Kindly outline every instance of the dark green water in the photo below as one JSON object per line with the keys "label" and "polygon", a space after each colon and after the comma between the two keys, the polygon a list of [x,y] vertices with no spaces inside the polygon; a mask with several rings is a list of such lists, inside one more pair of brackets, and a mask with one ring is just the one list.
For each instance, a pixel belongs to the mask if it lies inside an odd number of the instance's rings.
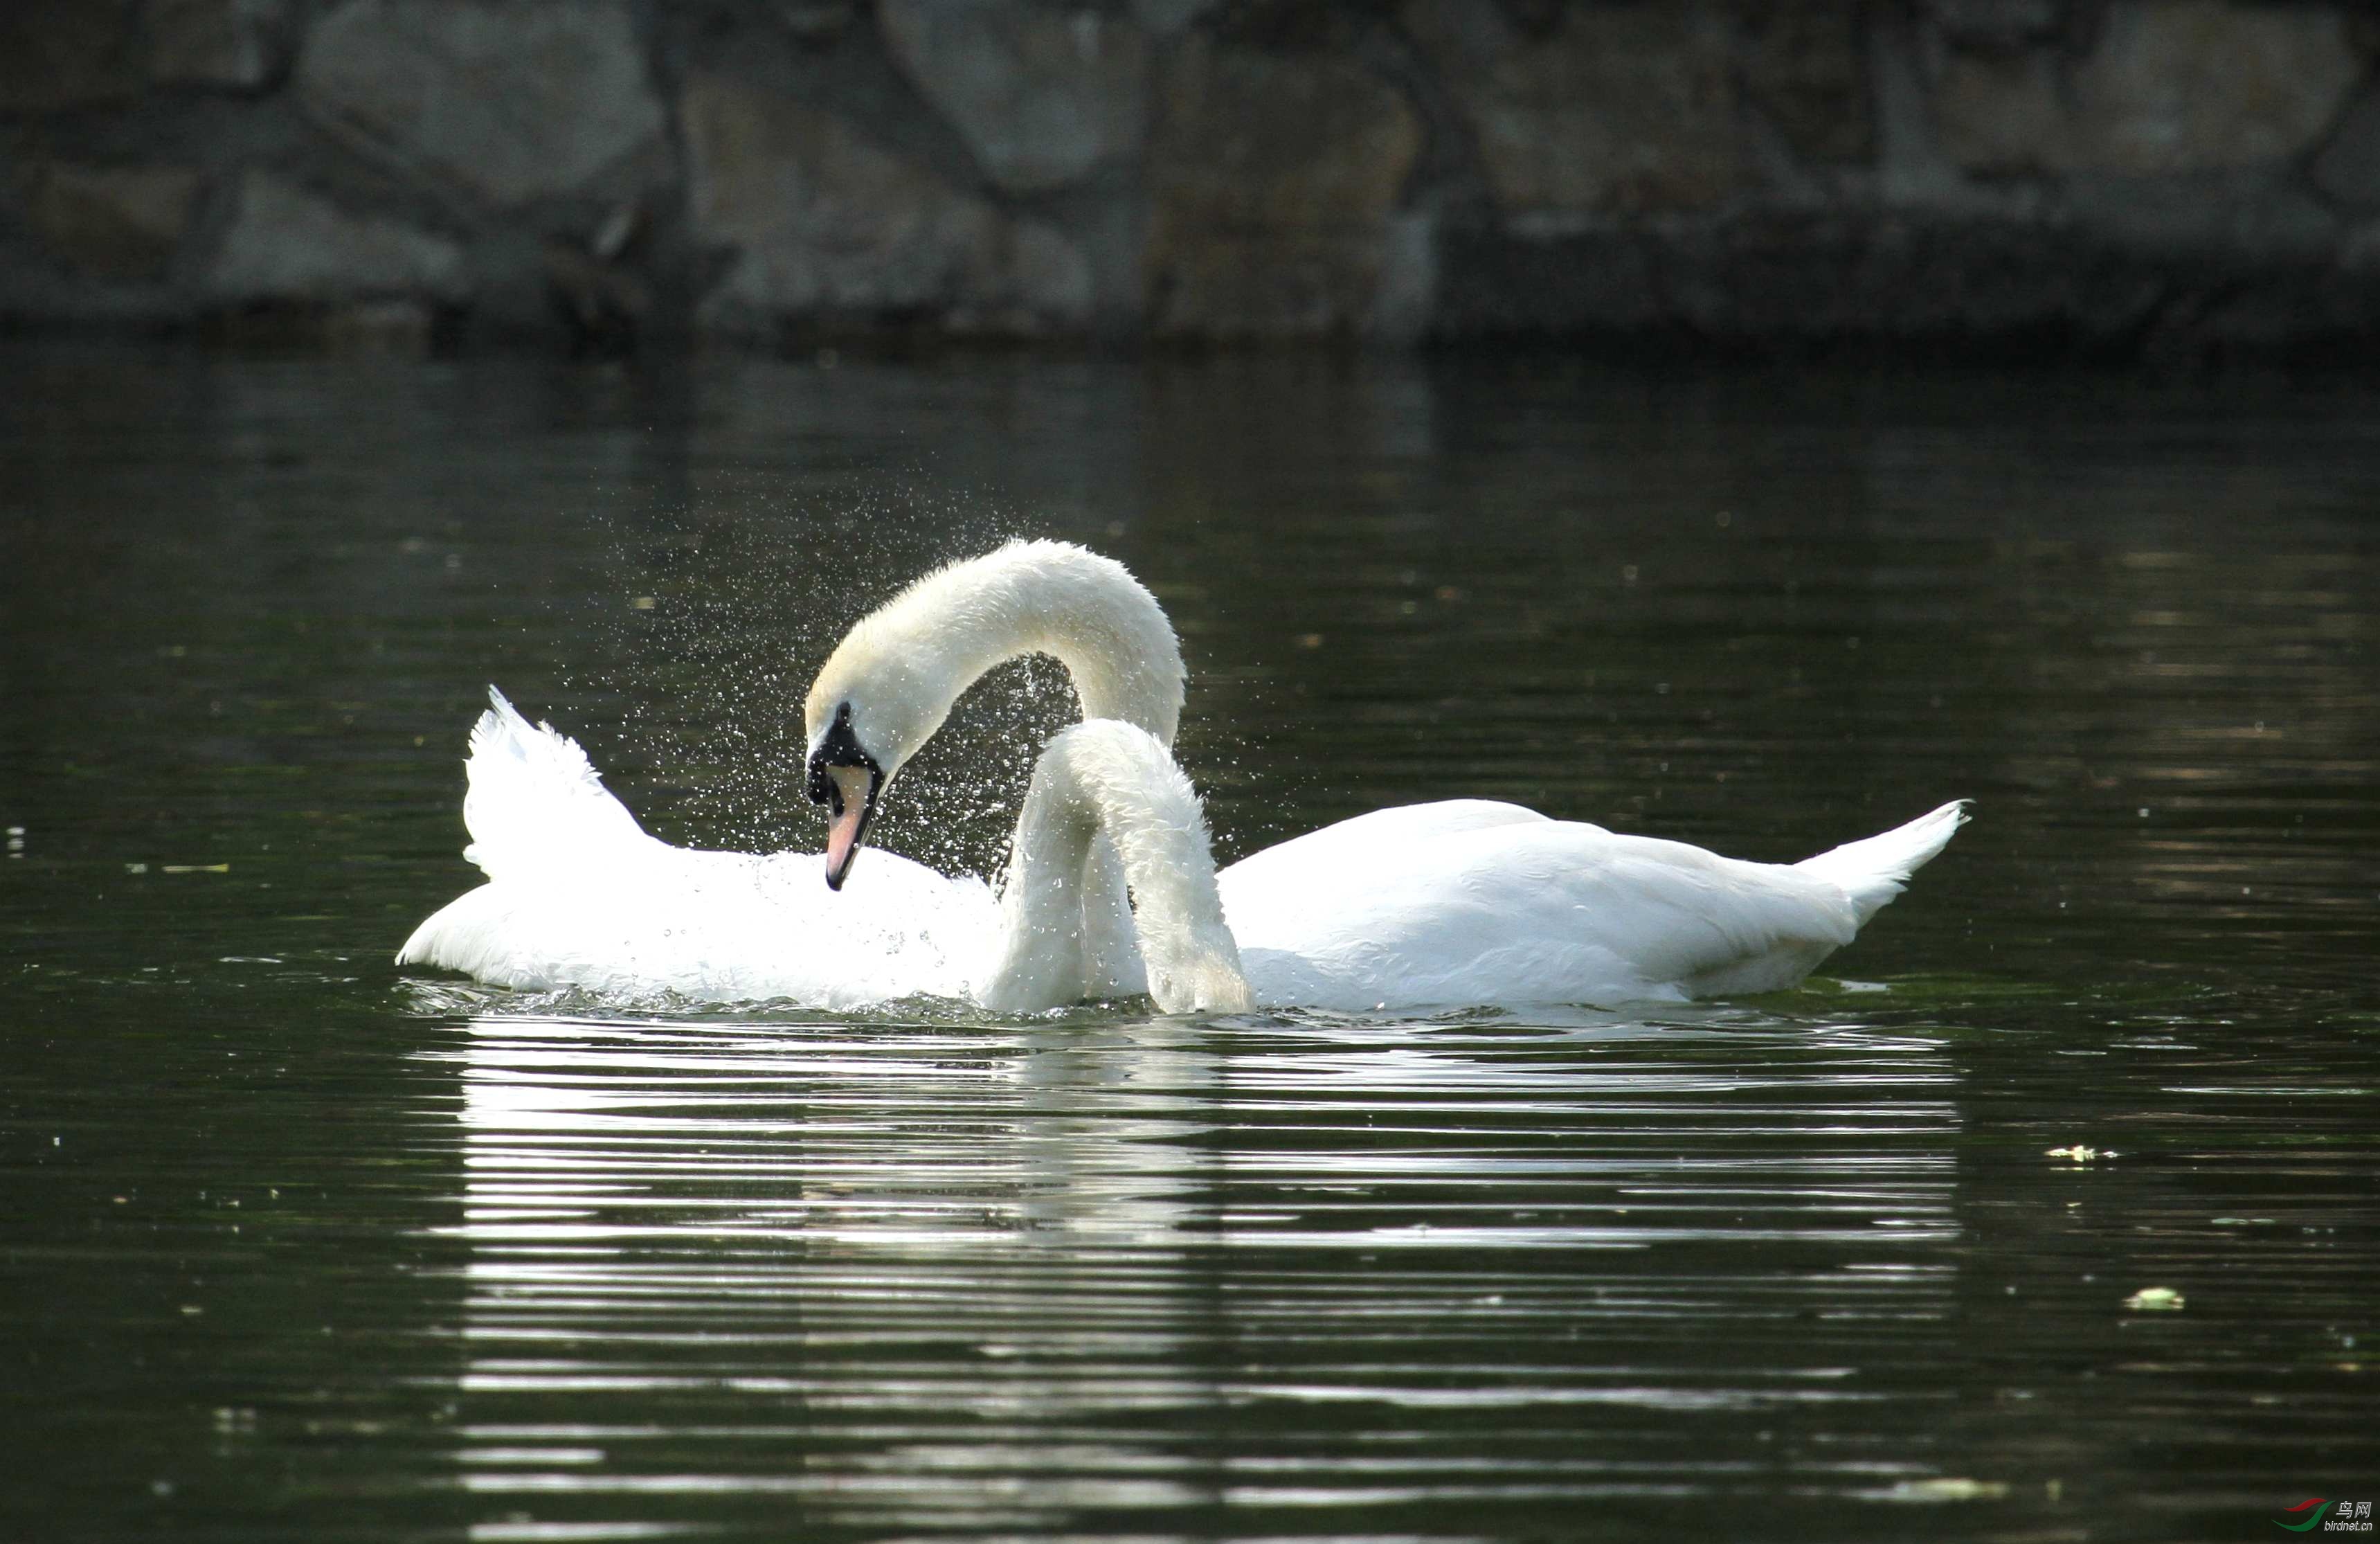
{"label": "dark green water", "polygon": [[[652,374],[519,363],[282,362],[13,346],[0,362],[0,825],[19,829],[0,866],[1,1538],[217,1539],[1075,1537],[1081,1538],[2262,1539],[2304,1498],[2380,1501],[2380,395],[2335,383],[1584,374],[1548,365],[710,365]],[[1126,1007],[1026,1023],[644,1014],[400,977],[386,962],[413,922],[462,890],[459,756],[486,681],[580,737],[651,830],[701,845],[819,845],[797,780],[800,689],[843,626],[920,565],[1023,531],[1085,539],[1133,565],[1176,616],[1196,672],[1183,751],[1231,854],[1384,803],[1478,794],[1764,858],[1791,858],[1970,795],[1977,820],[1811,991],[1693,1009],[1383,1022],[1159,1019]],[[995,679],[904,780],[881,839],[945,865],[994,861],[1034,740],[1064,712],[1048,668]]]}

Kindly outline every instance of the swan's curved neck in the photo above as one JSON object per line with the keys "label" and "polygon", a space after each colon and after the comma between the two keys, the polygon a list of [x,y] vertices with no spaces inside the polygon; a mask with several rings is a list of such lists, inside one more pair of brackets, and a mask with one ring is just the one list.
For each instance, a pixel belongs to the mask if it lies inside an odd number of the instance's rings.
{"label": "swan's curved neck", "polygon": [[939,642],[950,650],[951,676],[970,684],[991,667],[1026,654],[1043,653],[1058,659],[1071,674],[1085,720],[1116,720],[1140,727],[1169,747],[1177,733],[1184,703],[1185,673],[1174,630],[1152,595],[1119,565],[1082,550],[1053,543],[1027,543],[1003,550],[967,570],[963,587],[971,592],[942,616]]}
{"label": "swan's curved neck", "polygon": [[1090,721],[1055,736],[1038,763],[1016,829],[1003,896],[1004,930],[998,957],[977,994],[985,1006],[1006,1011],[1037,1011],[1078,1000],[1086,994],[1086,939],[1081,888],[1095,837],[1105,833],[1121,856],[1151,997],[1164,1012],[1239,1011],[1251,1004],[1236,946],[1224,918],[1203,815],[1196,795],[1162,745],[1150,734],[1114,721]]}
{"label": "swan's curved neck", "polygon": [[1086,719],[1112,719],[1140,726],[1170,747],[1177,731],[1184,699],[1184,671],[1176,637],[1157,601],[1121,565],[1079,547],[1056,541],[1023,541],[927,575],[855,626],[827,663],[809,696],[809,724],[814,738],[844,701],[854,702],[857,735],[890,772],[938,729],[957,698],[983,674],[1003,662],[1034,652],[1054,656],[1069,671]]}

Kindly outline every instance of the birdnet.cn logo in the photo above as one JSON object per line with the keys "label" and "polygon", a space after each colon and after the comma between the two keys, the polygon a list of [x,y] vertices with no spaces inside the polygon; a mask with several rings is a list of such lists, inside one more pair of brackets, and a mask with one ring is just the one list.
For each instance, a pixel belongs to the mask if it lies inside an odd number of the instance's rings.
{"label": "birdnet.cn logo", "polygon": [[2318,1498],[2311,1498],[2285,1509],[2285,1519],[2275,1519],[2277,1527],[2295,1533],[2309,1533],[2317,1529],[2325,1533],[2370,1533],[2374,1531],[2372,1501],[2335,1501]]}

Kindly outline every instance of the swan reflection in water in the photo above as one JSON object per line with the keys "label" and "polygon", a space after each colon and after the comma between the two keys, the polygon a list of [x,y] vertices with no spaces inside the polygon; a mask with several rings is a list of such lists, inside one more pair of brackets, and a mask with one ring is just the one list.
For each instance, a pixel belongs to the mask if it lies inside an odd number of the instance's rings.
{"label": "swan reflection in water", "polygon": [[1083,1012],[1020,1025],[586,1019],[483,1012],[423,1055],[455,1067],[463,1142],[462,1484],[504,1512],[655,1525],[738,1512],[825,1526],[1042,1527],[1099,1513],[1153,1522],[1207,1510],[1360,1499],[1396,1469],[1400,1493],[1674,1494],[1677,1462],[1645,1444],[1663,1423],[1873,1403],[1799,1308],[1938,1321],[1948,1313],[1954,1116],[1947,1061],[1925,1042],[1690,1009],[1658,1027],[1582,1012],[1564,1024],[1129,1020]]}

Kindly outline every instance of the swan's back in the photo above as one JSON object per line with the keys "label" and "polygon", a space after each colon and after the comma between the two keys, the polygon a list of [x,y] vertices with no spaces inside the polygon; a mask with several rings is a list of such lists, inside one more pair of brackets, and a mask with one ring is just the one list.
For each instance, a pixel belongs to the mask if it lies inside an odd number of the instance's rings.
{"label": "swan's back", "polygon": [[1854,935],[1862,920],[1946,840],[1958,822],[1956,807],[1799,867],[1731,860],[1695,846],[1548,819],[1518,807],[1472,800],[1383,810],[1274,847],[1222,872],[1219,884],[1252,984],[1262,1001],[1362,1010],[1383,1003],[1464,1005],[1567,1002],[1611,1003],[1773,990],[1791,984]]}

